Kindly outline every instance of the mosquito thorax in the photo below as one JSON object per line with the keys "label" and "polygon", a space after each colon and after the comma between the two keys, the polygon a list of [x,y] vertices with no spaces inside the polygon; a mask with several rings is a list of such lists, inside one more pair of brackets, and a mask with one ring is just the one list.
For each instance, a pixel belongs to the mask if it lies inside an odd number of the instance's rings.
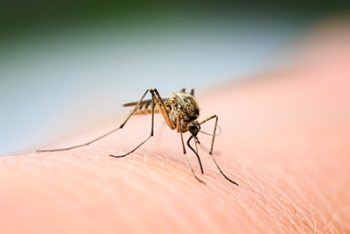
{"label": "mosquito thorax", "polygon": [[193,120],[197,118],[199,115],[200,110],[198,105],[195,99],[192,95],[181,93],[174,93],[174,98],[171,100],[173,100],[174,110],[178,111],[182,116]]}

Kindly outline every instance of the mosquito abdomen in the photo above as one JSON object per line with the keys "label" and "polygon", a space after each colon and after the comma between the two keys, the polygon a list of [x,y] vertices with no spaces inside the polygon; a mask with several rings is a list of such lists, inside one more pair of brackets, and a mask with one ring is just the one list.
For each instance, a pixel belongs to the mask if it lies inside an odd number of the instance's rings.
{"label": "mosquito abdomen", "polygon": [[[138,107],[134,113],[136,115],[142,115],[151,114],[152,112],[152,102],[148,102],[150,103],[141,103]],[[154,111],[154,113],[160,113],[160,111],[158,107],[159,106],[155,106]]]}

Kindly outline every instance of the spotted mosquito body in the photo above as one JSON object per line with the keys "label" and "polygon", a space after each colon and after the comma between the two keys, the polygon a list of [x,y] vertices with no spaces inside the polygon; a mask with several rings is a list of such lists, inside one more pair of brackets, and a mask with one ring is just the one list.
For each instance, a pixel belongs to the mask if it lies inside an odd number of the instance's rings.
{"label": "spotted mosquito body", "polygon": [[[138,105],[138,106],[133,115],[143,115],[152,114],[152,110],[153,106],[152,104],[152,100],[144,100],[139,104],[136,102],[127,103],[122,106],[126,107],[130,107]],[[154,113],[160,113],[161,111],[156,105],[154,108]]]}
{"label": "spotted mosquito body", "polygon": [[[132,102],[124,104],[125,107],[135,107],[123,123],[117,128],[87,143],[66,148],[49,150],[39,150],[36,152],[47,152],[68,150],[89,145],[105,137],[118,130],[123,128],[132,115],[141,115],[150,114],[152,115],[151,128],[151,132],[149,136],[131,151],[123,155],[109,155],[118,158],[127,156],[135,151],[145,143],[153,136],[154,130],[154,113],[161,113],[166,123],[170,129],[175,130],[180,134],[182,144],[183,152],[192,173],[196,179],[202,183],[206,183],[197,177],[187,156],[186,149],[183,137],[183,133],[190,132],[191,136],[187,141],[187,145],[196,156],[197,157],[202,174],[204,173],[201,161],[198,153],[197,146],[200,142],[197,136],[201,129],[201,125],[212,119],[215,119],[215,124],[212,138],[211,147],[209,153],[220,172],[228,181],[238,186],[238,184],[226,176],[221,169],[212,155],[215,137],[218,124],[218,117],[214,115],[200,122],[196,119],[200,116],[200,109],[194,95],[194,89],[191,89],[190,94],[186,93],[185,87],[179,92],[174,92],[172,98],[162,98],[157,90],[158,89],[147,89],[146,91],[138,102]],[[151,99],[143,100],[147,93],[151,93]],[[190,142],[193,138],[196,146],[196,150],[191,146]]]}

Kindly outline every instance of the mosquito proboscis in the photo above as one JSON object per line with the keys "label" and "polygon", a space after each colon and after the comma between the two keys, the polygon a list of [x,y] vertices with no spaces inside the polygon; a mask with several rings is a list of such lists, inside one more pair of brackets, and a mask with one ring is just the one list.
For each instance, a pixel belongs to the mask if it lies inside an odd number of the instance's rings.
{"label": "mosquito proboscis", "polygon": [[[172,130],[176,130],[180,135],[182,144],[183,152],[192,173],[197,180],[202,183],[206,183],[198,177],[194,171],[186,153],[186,149],[183,137],[183,133],[190,132],[191,135],[187,141],[187,145],[196,156],[198,160],[202,175],[204,173],[200,157],[199,156],[197,146],[200,142],[197,136],[200,131],[201,133],[201,125],[215,118],[215,123],[212,137],[209,154],[222,175],[230,182],[238,186],[238,184],[225,175],[213,156],[213,152],[214,142],[218,125],[218,116],[216,115],[211,116],[200,122],[196,119],[199,117],[200,111],[198,104],[194,96],[194,89],[191,89],[190,93],[186,93],[185,87],[179,92],[174,92],[172,97],[168,98],[162,98],[157,89],[147,89],[138,102],[133,102],[122,105],[126,107],[134,106],[134,108],[123,123],[117,128],[93,140],[86,143],[66,148],[47,150],[37,150],[37,152],[48,152],[69,150],[89,145],[123,128],[130,118],[131,116],[139,114],[151,114],[151,131],[149,136],[132,150],[126,154],[120,155],[111,155],[109,156],[119,158],[127,156],[135,151],[151,138],[154,134],[154,113],[161,113],[168,127]],[[144,99],[147,93],[151,93],[151,99],[145,101]],[[190,143],[193,138],[196,148],[196,150],[192,147]]]}

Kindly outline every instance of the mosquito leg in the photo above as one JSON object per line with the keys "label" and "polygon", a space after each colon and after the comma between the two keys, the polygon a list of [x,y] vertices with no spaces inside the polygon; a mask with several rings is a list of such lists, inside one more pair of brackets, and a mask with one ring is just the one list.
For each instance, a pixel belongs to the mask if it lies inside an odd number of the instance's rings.
{"label": "mosquito leg", "polygon": [[123,155],[109,155],[112,157],[121,158],[119,157],[124,157],[135,151],[146,142],[153,136],[154,128],[154,115],[155,101],[155,97],[153,92],[151,91],[153,90],[148,90],[151,92],[152,98],[152,104],[151,102],[152,108],[152,115],[151,119],[152,117],[151,124],[151,132],[148,138],[147,138],[132,150],[129,152]]}
{"label": "mosquito leg", "polygon": [[167,124],[172,130],[176,128],[171,120],[169,116],[168,109],[166,108],[162,98],[157,90],[158,89],[154,89],[150,92],[152,92],[156,98],[155,97],[155,101],[160,111],[163,116],[163,117]]}
{"label": "mosquito leg", "polygon": [[226,176],[219,166],[212,154],[213,152],[214,141],[215,139],[217,126],[218,122],[218,118],[217,115],[214,115],[210,117],[201,122],[200,125],[201,125],[206,122],[210,120],[215,118],[216,119],[214,128],[212,140],[211,147],[209,153],[214,162],[222,175],[229,181],[234,184],[238,186],[239,186],[238,183],[235,182]]}
{"label": "mosquito leg", "polygon": [[184,144],[182,132],[180,132],[181,140],[183,148],[183,153],[186,159],[192,173],[197,180],[202,183],[207,184],[204,181],[199,178],[198,178],[193,169],[187,156],[185,146]]}
{"label": "mosquito leg", "polygon": [[[169,117],[168,112],[163,101],[161,97],[156,89],[148,89],[152,96],[152,115],[151,132],[150,136],[131,151],[123,155],[110,155],[110,156],[119,158],[120,157],[124,157],[132,153],[136,150],[146,142],[153,136],[154,126],[154,109],[156,105],[159,109],[165,120],[168,126],[173,129],[175,128],[171,121]],[[141,99],[139,103],[135,108],[134,111],[136,111],[136,109],[141,102],[143,100]]]}
{"label": "mosquito leg", "polygon": [[207,184],[205,182],[198,177],[197,176],[194,171],[186,154],[184,154],[185,157],[192,173],[196,179],[200,182],[204,184]]}
{"label": "mosquito leg", "polygon": [[239,186],[238,183],[235,182],[225,175],[224,173],[219,166],[214,157],[210,154],[210,156],[211,156],[213,160],[220,172],[227,180],[236,185]]}
{"label": "mosquito leg", "polygon": [[138,103],[133,110],[122,124],[117,128],[95,139],[86,143],[70,147],[66,148],[55,149],[49,150],[38,150],[35,152],[47,152],[62,151],[69,150],[81,147],[90,145],[90,144],[95,142],[115,132],[120,129],[122,129],[129,119],[134,113],[137,109],[140,104],[148,92],[152,90],[151,89],[147,89],[145,93],[143,95]]}
{"label": "mosquito leg", "polygon": [[212,155],[214,143],[215,138],[216,134],[217,125],[218,121],[218,119],[217,115],[214,115],[206,119],[199,123],[201,125],[205,123],[210,120],[215,118],[216,119],[214,129],[213,135],[211,136],[213,136],[211,144],[211,146],[209,154]]}
{"label": "mosquito leg", "polygon": [[120,127],[118,127],[118,128],[111,131],[91,141],[87,143],[74,146],[66,148],[55,149],[47,150],[36,150],[36,152],[47,152],[62,151],[69,150],[81,147],[90,145],[90,144],[99,140],[111,134],[120,129],[122,128]]}

